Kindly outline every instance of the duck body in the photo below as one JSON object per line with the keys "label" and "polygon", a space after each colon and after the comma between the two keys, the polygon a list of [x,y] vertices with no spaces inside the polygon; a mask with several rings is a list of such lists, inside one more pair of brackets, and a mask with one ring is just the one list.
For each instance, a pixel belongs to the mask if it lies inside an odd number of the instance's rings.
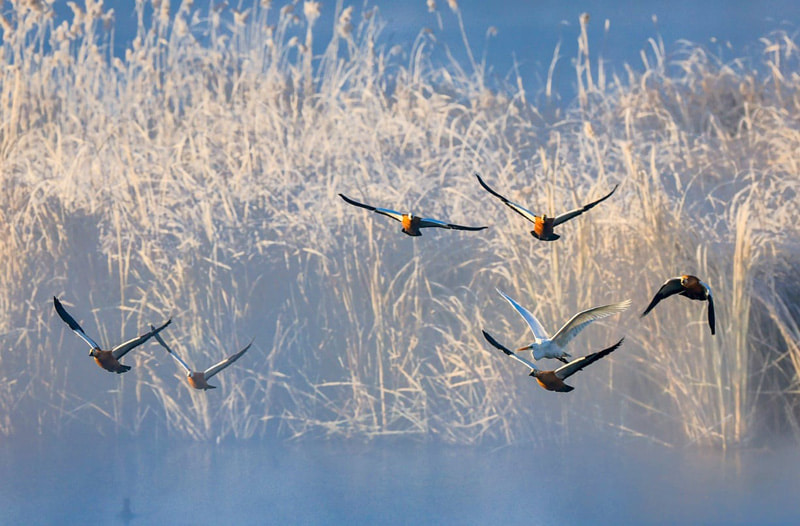
{"label": "duck body", "polygon": [[197,372],[193,372],[187,375],[187,382],[189,385],[191,387],[198,390],[204,390],[215,389],[217,386],[209,385],[203,371],[198,371]]}
{"label": "duck body", "polygon": [[534,216],[534,229],[530,231],[531,235],[537,239],[543,241],[554,241],[560,238],[561,236],[554,233],[554,224],[555,222],[553,217],[541,216]]}
{"label": "duck body", "polygon": [[184,370],[186,374],[186,381],[189,386],[195,389],[204,391],[217,388],[209,384],[208,380],[224,369],[231,365],[247,352],[254,340],[251,340],[249,344],[239,351],[203,371],[195,371],[177,354],[170,348],[160,335],[154,334],[155,338],[173,358]]}
{"label": "duck body", "polygon": [[410,213],[403,213],[393,210],[385,208],[379,208],[356,201],[340,193],[339,196],[347,203],[353,206],[360,207],[391,218],[401,222],[402,227],[401,231],[405,234],[414,237],[418,237],[422,235],[421,228],[439,228],[452,230],[475,231],[486,230],[486,226],[473,227],[455,224],[435,219],[416,216]]}
{"label": "duck body", "polygon": [[171,319],[166,322],[160,327],[156,328],[151,325],[151,331],[120,344],[109,350],[103,350],[92,338],[87,335],[77,322],[66,310],[58,298],[54,296],[53,299],[55,310],[64,323],[66,323],[74,333],[82,339],[90,348],[89,354],[98,366],[107,371],[119,374],[129,371],[132,367],[119,363],[122,357],[133,349],[144,343],[150,338],[156,335],[171,323]]}
{"label": "duck body", "polygon": [[401,219],[402,227],[401,231],[407,235],[414,237],[421,236],[420,228],[421,218],[414,216],[410,214],[403,214]]}
{"label": "duck body", "polygon": [[98,366],[107,371],[119,374],[125,373],[131,369],[131,367],[120,363],[113,355],[112,351],[107,351],[97,348],[90,350],[90,354]]}
{"label": "duck body", "polygon": [[707,302],[708,306],[708,324],[712,335],[715,335],[715,311],[712,291],[708,284],[705,283],[697,277],[692,275],[684,275],[668,279],[658,290],[647,307],[641,315],[641,318],[645,316],[662,300],[673,295],[679,295],[694,300]]}
{"label": "duck body", "polygon": [[530,376],[534,377],[539,385],[541,387],[546,390],[557,392],[569,392],[575,389],[574,387],[567,385],[562,379],[557,376],[555,371],[544,371],[532,370]]}
{"label": "duck body", "polygon": [[594,321],[622,312],[628,308],[630,304],[629,300],[617,303],[595,307],[581,311],[573,316],[551,337],[531,311],[529,311],[501,290],[496,289],[499,294],[510,304],[527,323],[534,337],[533,342],[523,347],[518,348],[517,351],[530,350],[533,354],[534,359],[553,358],[567,364],[571,355],[565,351],[566,346],[585,328]]}
{"label": "duck body", "polygon": [[490,344],[518,362],[523,364],[530,369],[529,376],[534,377],[540,387],[548,391],[561,392],[569,392],[575,389],[571,386],[567,385],[564,380],[613,352],[622,345],[624,338],[620,339],[617,343],[600,351],[592,353],[569,362],[555,370],[541,370],[533,363],[517,355],[496,340],[484,330],[483,333],[484,337]]}
{"label": "duck body", "polygon": [[555,227],[582,214],[613,195],[619,185],[617,185],[606,195],[596,200],[571,211],[550,218],[544,214],[540,216],[535,214],[530,210],[517,203],[511,201],[487,185],[478,173],[475,174],[480,185],[488,192],[497,198],[501,200],[504,204],[523,217],[534,224],[534,229],[530,231],[534,238],[544,241],[554,241],[562,237],[554,232]]}

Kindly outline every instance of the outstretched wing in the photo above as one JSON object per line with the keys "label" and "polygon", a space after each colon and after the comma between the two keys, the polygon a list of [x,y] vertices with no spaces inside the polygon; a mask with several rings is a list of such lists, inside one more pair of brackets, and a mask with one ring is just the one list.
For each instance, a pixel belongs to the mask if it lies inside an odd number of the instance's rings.
{"label": "outstretched wing", "polygon": [[191,374],[193,372],[190,368],[166,343],[156,331],[156,328],[152,325],[150,325],[151,331],[155,332],[154,337],[165,350],[183,367],[187,374]]}
{"label": "outstretched wing", "polygon": [[711,334],[714,335],[715,333],[715,314],[713,298],[711,290],[708,285],[701,281],[701,285],[706,289],[708,305],[708,322],[711,330]]}
{"label": "outstretched wing", "polygon": [[151,331],[118,345],[111,350],[113,356],[118,360],[136,347],[144,343],[166,327],[171,324],[171,319],[170,319],[158,328],[154,328],[151,324]]}
{"label": "outstretched wing", "polygon": [[482,332],[485,338],[490,344],[503,352],[507,355],[511,357],[530,368],[532,370],[539,370],[533,363],[517,355],[513,352],[495,340],[490,334],[483,330]]}
{"label": "outstretched wing", "polygon": [[624,338],[621,339],[621,340],[612,346],[598,352],[590,354],[572,361],[565,365],[555,370],[555,375],[562,380],[564,380],[579,371],[598,360],[606,356],[622,345]]}
{"label": "outstretched wing", "polygon": [[631,304],[630,299],[617,303],[596,307],[582,311],[576,314],[566,323],[559,330],[552,339],[555,344],[562,348],[566,346],[569,342],[589,324],[594,321],[600,319],[625,311]]}
{"label": "outstretched wing", "polygon": [[77,335],[93,349],[101,347],[87,335],[75,320],[66,310],[56,296],[53,297],[55,309],[59,316],[70,328]]}
{"label": "outstretched wing", "polygon": [[641,318],[645,316],[662,300],[668,297],[679,293],[684,290],[680,277],[676,277],[668,280],[662,285],[655,295],[646,309],[641,315]]}
{"label": "outstretched wing", "polygon": [[496,289],[498,293],[502,296],[512,305],[528,324],[535,338],[540,340],[544,340],[548,339],[548,335],[543,327],[534,315],[529,311],[523,307],[510,297],[500,290]]}
{"label": "outstretched wing", "polygon": [[251,346],[254,340],[252,340],[248,345],[238,352],[223,360],[209,368],[204,371],[204,376],[207,381],[209,379],[219,372],[229,366],[241,357]]}
{"label": "outstretched wing", "polygon": [[560,215],[555,217],[553,224],[554,227],[571,219],[587,211],[595,206],[601,202],[609,198],[616,190],[619,185],[617,184],[608,194],[601,198],[582,207]]}
{"label": "outstretched wing", "polygon": [[536,215],[534,213],[520,205],[509,200],[489,187],[476,172],[476,177],[483,188],[499,199],[513,210],[524,217],[528,220],[535,223],[536,219]]}
{"label": "outstretched wing", "polygon": [[402,221],[403,215],[402,213],[392,210],[383,208],[379,208],[364,204],[353,200],[347,197],[343,194],[339,193],[338,195],[346,202],[349,204],[363,208],[392,218],[398,221]]}
{"label": "outstretched wing", "polygon": [[482,230],[487,228],[486,226],[476,227],[465,226],[454,224],[444,222],[439,220],[427,218],[421,218],[418,226],[419,228],[436,227],[440,228],[461,230],[472,231],[477,231]]}

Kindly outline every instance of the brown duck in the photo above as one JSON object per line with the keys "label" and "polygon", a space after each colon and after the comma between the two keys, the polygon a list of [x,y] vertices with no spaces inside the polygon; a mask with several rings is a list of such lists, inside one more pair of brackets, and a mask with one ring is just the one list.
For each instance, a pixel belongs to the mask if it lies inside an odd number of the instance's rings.
{"label": "brown duck", "polygon": [[91,349],[89,355],[93,357],[98,366],[110,372],[119,374],[129,371],[131,367],[120,363],[119,361],[123,356],[136,347],[146,342],[148,339],[157,334],[171,323],[171,319],[158,328],[154,328],[151,324],[151,331],[121,344],[115,347],[111,350],[102,350],[98,344],[86,334],[75,320],[64,308],[60,301],[55,296],[53,297],[55,309],[61,319],[83,340],[89,345]]}
{"label": "brown duck", "polygon": [[476,227],[464,226],[448,223],[434,219],[426,218],[415,216],[409,213],[405,214],[393,210],[382,208],[378,208],[355,201],[340,193],[339,195],[346,203],[356,206],[390,217],[402,223],[402,232],[410,236],[422,236],[420,229],[434,227],[439,228],[472,231],[479,231],[487,228],[486,226]]}
{"label": "brown duck", "polygon": [[709,286],[697,277],[692,275],[683,275],[683,276],[671,278],[664,283],[657,292],[641,316],[642,317],[646,316],[660,301],[670,296],[677,294],[695,300],[704,301],[708,301],[708,323],[713,336],[715,333],[715,315],[713,298],[711,290]]}
{"label": "brown duck", "polygon": [[574,388],[564,383],[565,379],[598,360],[606,356],[618,348],[623,343],[624,338],[612,346],[600,351],[574,360],[566,364],[555,370],[546,371],[538,369],[532,362],[518,356],[513,352],[498,342],[486,331],[482,331],[485,338],[489,343],[506,354],[529,367],[531,371],[529,375],[534,377],[539,385],[543,388],[547,390],[559,392],[571,392]]}
{"label": "brown duck", "polygon": [[518,204],[511,201],[495,191],[486,184],[478,174],[475,174],[479,182],[483,188],[496,197],[513,210],[534,224],[534,229],[529,232],[536,238],[545,241],[554,241],[560,238],[560,235],[554,233],[554,228],[559,225],[587,211],[608,198],[614,193],[618,186],[618,184],[605,196],[582,207],[554,217],[549,217],[545,215],[539,216]]}
{"label": "brown duck", "polygon": [[190,387],[199,390],[205,390],[217,388],[215,386],[208,384],[208,380],[221,371],[232,364],[237,360],[251,347],[253,340],[245,347],[241,350],[216,364],[203,371],[193,371],[166,343],[158,334],[155,334],[156,339],[167,351],[184,369],[187,375],[186,380]]}

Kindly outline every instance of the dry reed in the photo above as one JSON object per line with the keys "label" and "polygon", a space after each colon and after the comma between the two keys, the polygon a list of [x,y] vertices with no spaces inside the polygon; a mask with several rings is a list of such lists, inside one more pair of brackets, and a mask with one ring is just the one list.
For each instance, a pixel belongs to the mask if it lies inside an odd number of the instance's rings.
{"label": "dry reed", "polygon": [[[101,5],[89,1],[70,24],[52,27],[48,14],[18,2],[4,15],[0,83],[0,312],[0,434],[60,433],[89,427],[101,433],[172,434],[200,440],[268,436],[370,438],[396,436],[460,443],[558,441],[587,426],[674,444],[740,445],[782,431],[800,439],[797,297],[798,244],[799,56],[794,41],[782,32],[764,37],[764,57],[755,69],[722,61],[693,45],[667,57],[663,43],[653,40],[641,68],[628,67],[624,79],[594,59],[582,16],[577,63],[578,98],[563,111],[543,112],[529,103],[523,86],[489,88],[466,40],[461,11],[452,1],[471,66],[433,62],[424,32],[408,51],[381,49],[382,20],[371,10],[359,18],[348,6],[337,14],[339,27],[322,56],[314,56],[313,26],[323,5],[305,1],[303,13],[254,5],[247,13],[164,8],[148,23],[138,2],[139,34],[123,58],[112,58]],[[634,311],[591,328],[572,345],[574,354],[596,349],[625,333],[625,348],[581,376],[579,389],[563,398],[538,390],[518,367],[483,344],[479,330],[485,327],[514,343],[528,340],[524,327],[493,290],[496,286],[523,300],[550,327],[581,308],[631,297],[641,308],[665,278],[686,272],[700,275],[715,289],[719,334],[709,336],[703,306],[672,298],[641,321]],[[164,350],[149,344],[125,358],[135,369],[120,377],[105,374],[90,363],[82,346],[54,316],[49,302],[54,293],[64,299],[89,333],[110,344],[172,315],[169,336],[191,364],[212,363],[255,336],[257,342],[245,358],[218,376],[218,391],[190,392]],[[482,191],[471,174],[476,171],[513,200],[549,215],[575,207],[622,183],[614,198],[567,226],[556,244],[536,242],[527,232],[531,227]],[[486,222],[491,229],[481,233],[433,231],[415,240],[401,235],[397,223],[341,204],[338,191],[381,205],[465,223]],[[558,47],[544,89],[549,102]]]}

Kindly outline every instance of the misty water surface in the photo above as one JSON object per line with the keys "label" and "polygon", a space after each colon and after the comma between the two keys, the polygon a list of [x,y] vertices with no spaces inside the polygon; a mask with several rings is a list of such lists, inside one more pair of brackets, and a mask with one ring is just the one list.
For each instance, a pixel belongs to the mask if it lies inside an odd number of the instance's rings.
{"label": "misty water surface", "polygon": [[[184,442],[121,441],[98,437],[60,442],[37,440],[25,444],[3,445],[0,451],[0,524],[468,524],[711,523],[792,524],[800,518],[796,500],[800,453],[794,447],[724,453],[707,450],[677,451],[633,440],[495,449],[394,444],[357,445],[340,443],[284,445],[263,442],[215,444]],[[129,497],[134,518],[127,521],[120,515],[124,498]]]}

